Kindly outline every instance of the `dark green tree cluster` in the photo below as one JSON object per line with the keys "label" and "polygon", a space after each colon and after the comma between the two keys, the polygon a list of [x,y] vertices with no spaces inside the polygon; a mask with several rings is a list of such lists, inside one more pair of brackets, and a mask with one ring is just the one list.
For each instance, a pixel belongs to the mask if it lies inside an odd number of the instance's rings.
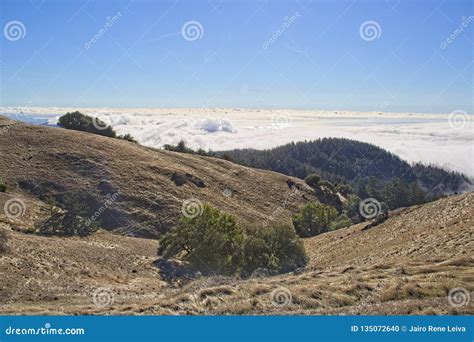
{"label": "dark green tree cluster", "polygon": [[115,138],[116,137],[116,133],[109,124],[108,125],[99,119],[84,114],[78,111],[73,112],[69,112],[58,119],[58,125],[63,128],[86,132]]}
{"label": "dark green tree cluster", "polygon": [[353,193],[362,198],[373,197],[385,202],[392,209],[403,206],[416,204],[434,200],[443,196],[447,193],[453,193],[463,191],[472,183],[466,176],[455,172],[450,172],[434,166],[427,166],[420,164],[411,165],[401,159],[397,156],[374,145],[347,139],[333,138],[325,138],[320,140],[291,143],[268,150],[240,149],[220,152],[211,152],[213,156],[221,156],[225,153],[232,160],[243,165],[257,168],[270,170],[305,179],[307,176],[309,182],[316,183],[309,178],[313,174],[317,174],[321,179],[321,185],[325,186],[330,185],[326,181],[333,183],[335,190],[346,196]]}
{"label": "dark green tree cluster", "polygon": [[136,143],[137,142],[130,134],[120,135],[120,136],[114,131],[112,127],[101,120],[84,114],[78,111],[73,112],[69,112],[59,118],[58,122],[58,126],[63,128],[86,132],[90,133],[109,137],[114,138],[123,139],[132,142]]}
{"label": "dark green tree cluster", "polygon": [[257,268],[265,268],[272,273],[279,273],[291,271],[306,264],[307,260],[303,244],[290,226],[281,225],[253,228],[248,228],[238,224],[234,217],[208,205],[204,205],[201,215],[191,218],[183,217],[180,222],[161,238],[157,255],[167,258],[178,257],[189,262],[196,270],[206,274],[215,274],[249,276]]}
{"label": "dark green tree cluster", "polygon": [[311,237],[331,230],[331,224],[335,221],[338,216],[338,213],[336,209],[330,206],[321,203],[313,202],[307,202],[293,218],[293,223],[296,233],[301,237]]}
{"label": "dark green tree cluster", "polygon": [[0,192],[5,192],[7,188],[6,184],[1,181],[0,182]]}
{"label": "dark green tree cluster", "polygon": [[180,140],[178,144],[177,145],[165,144],[163,147],[163,149],[170,151],[183,153],[194,154],[202,155],[207,156],[213,156],[211,152],[207,152],[201,148],[196,151],[195,151],[187,146],[186,147],[186,143],[184,140]]}
{"label": "dark green tree cluster", "polygon": [[315,188],[318,186],[321,179],[321,178],[318,174],[314,173],[310,173],[309,175],[305,177],[305,181],[310,187]]}

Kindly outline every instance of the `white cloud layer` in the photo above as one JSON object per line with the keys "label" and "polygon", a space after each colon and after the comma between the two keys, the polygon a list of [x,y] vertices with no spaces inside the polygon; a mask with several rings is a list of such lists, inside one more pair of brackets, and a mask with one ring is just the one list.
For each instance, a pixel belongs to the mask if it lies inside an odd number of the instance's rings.
{"label": "white cloud layer", "polygon": [[86,114],[95,116],[112,125],[119,134],[131,133],[142,145],[160,148],[165,144],[175,144],[184,139],[191,148],[222,150],[237,148],[251,148],[262,149],[274,147],[293,141],[311,140],[324,137],[342,137],[372,143],[388,150],[411,162],[431,163],[448,169],[463,172],[474,178],[474,144],[473,115],[456,116],[456,120],[448,115],[434,114],[374,113],[295,110],[206,109],[164,109],[56,108],[10,108],[0,108],[0,113],[18,114],[19,120],[26,117],[35,118],[42,117],[51,123],[55,123],[58,117],[68,111],[79,110]]}

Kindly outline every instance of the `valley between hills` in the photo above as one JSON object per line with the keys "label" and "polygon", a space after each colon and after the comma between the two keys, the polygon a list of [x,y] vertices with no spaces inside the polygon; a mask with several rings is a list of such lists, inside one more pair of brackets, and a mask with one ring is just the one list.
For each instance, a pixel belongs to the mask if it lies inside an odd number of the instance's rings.
{"label": "valley between hills", "polygon": [[[453,289],[461,288],[471,294],[474,289],[474,193],[457,194],[431,202],[391,211],[387,220],[367,230],[367,221],[302,240],[309,260],[305,268],[278,275],[256,274],[247,278],[211,275],[168,281],[157,265],[158,238],[177,222],[184,202],[195,198],[236,216],[242,224],[271,221],[289,223],[293,214],[308,201],[326,201],[325,192],[316,194],[303,180],[274,172],[250,168],[217,158],[152,149],[131,142],[63,129],[28,125],[0,117],[0,176],[8,190],[0,193],[0,207],[15,197],[24,204],[22,215],[14,218],[0,211],[0,227],[8,236],[7,251],[0,256],[0,310],[1,314],[76,315],[82,314],[105,315],[228,315],[376,314],[387,315],[474,314],[473,300],[460,305],[453,304],[448,295]],[[102,228],[87,236],[44,236],[36,233],[36,225],[48,215],[51,198],[59,199],[71,192],[82,194],[84,201],[101,213]]]}

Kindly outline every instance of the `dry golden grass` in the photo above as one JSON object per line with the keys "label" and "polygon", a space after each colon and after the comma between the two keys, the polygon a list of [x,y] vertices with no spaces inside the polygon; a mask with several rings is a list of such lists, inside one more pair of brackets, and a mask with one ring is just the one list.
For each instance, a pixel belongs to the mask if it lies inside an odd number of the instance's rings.
{"label": "dry golden grass", "polygon": [[[309,266],[303,273],[245,279],[217,276],[199,278],[183,284],[171,284],[161,280],[158,270],[153,266],[157,244],[155,240],[124,237],[103,230],[87,238],[49,238],[13,231],[9,233],[9,252],[0,258],[0,271],[3,281],[0,289],[2,294],[1,312],[7,314],[187,314],[199,315],[218,314],[404,314],[474,314],[472,301],[460,307],[452,307],[448,301],[449,290],[461,287],[472,293],[474,289],[474,259],[467,255],[472,245],[470,238],[461,245],[463,249],[432,249],[429,255],[422,248],[403,258],[404,252],[398,258],[386,257],[393,250],[401,251],[412,248],[400,234],[411,234],[411,240],[417,240],[418,235],[430,235],[445,247],[458,242],[455,234],[437,234],[436,222],[425,222],[412,231],[394,232],[391,241],[385,238],[386,231],[404,221],[410,221],[425,213],[427,207],[421,206],[406,216],[400,215],[369,231],[359,231],[361,226],[353,226],[345,232],[338,231],[304,240],[311,257]],[[459,203],[472,203],[473,194],[465,194],[441,200],[428,205],[437,212],[456,210]],[[469,238],[471,230],[471,211],[465,211],[449,229]],[[93,293],[98,288],[108,288],[114,301],[103,308],[93,304]],[[290,294],[291,299],[281,305],[274,304],[275,292]],[[377,247],[380,241],[386,241],[383,250],[359,243],[365,234]],[[323,243],[328,243],[337,251],[330,260],[326,258]],[[346,254],[357,255],[358,251],[362,256],[348,262]],[[356,239],[339,239],[340,234],[353,234]]]}
{"label": "dry golden grass", "polygon": [[[108,231],[100,231],[86,238],[43,237],[27,233],[44,214],[46,204],[30,192],[16,185],[23,180],[33,181],[41,188],[42,180],[50,180],[50,191],[80,190],[98,196],[97,185],[104,177],[125,195],[117,204],[121,211],[139,211],[140,223],[145,227],[137,233],[143,237],[153,237],[171,225],[184,199],[195,197],[241,217],[248,222],[263,221],[291,194],[286,182],[288,177],[270,172],[252,170],[220,160],[153,150],[123,141],[87,135],[83,133],[16,124],[0,118],[0,125],[10,125],[0,137],[0,145],[5,152],[0,160],[0,178],[7,181],[8,193],[0,195],[0,205],[13,196],[21,198],[26,204],[27,210],[20,220],[11,220],[0,213],[0,229],[8,229],[8,252],[0,256],[0,313],[5,314],[163,314],[263,314],[270,315],[293,314],[473,314],[474,262],[473,257],[474,193],[457,195],[424,205],[402,210],[382,224],[367,231],[361,224],[304,240],[310,259],[309,266],[301,273],[243,279],[214,276],[178,283],[164,282],[155,266],[157,240],[122,236],[113,227]],[[170,174],[175,171],[187,172],[203,180],[207,187],[199,188],[190,183],[178,188],[170,179]],[[310,196],[309,190],[302,184],[303,191],[280,212],[278,220],[287,220],[295,209]],[[457,308],[449,304],[448,295],[453,288],[462,288],[471,293],[471,301]],[[105,305],[99,305],[92,299],[99,289],[105,296]],[[221,193],[226,187],[234,190],[234,195],[228,198]],[[160,195],[153,198],[146,197],[151,193]]]}
{"label": "dry golden grass", "polygon": [[[270,217],[277,221],[289,223],[291,217],[307,200],[315,198],[312,190],[301,180],[273,172],[248,168],[220,159],[153,149],[129,142],[71,130],[22,124],[0,116],[0,147],[2,154],[0,161],[0,179],[7,184],[7,194],[17,196],[34,207],[38,199],[74,191],[89,195],[100,206],[106,200],[105,193],[119,193],[117,200],[113,203],[114,217],[108,217],[108,230],[116,230],[133,225],[134,229],[126,232],[141,237],[158,237],[179,219],[184,200],[193,199],[210,204],[236,216],[240,220],[246,223],[263,222]],[[187,174],[204,182],[205,188],[190,182],[178,187],[171,179],[173,173]],[[289,188],[287,182],[290,178],[300,189],[297,193]],[[226,189],[231,190],[231,197],[224,194]],[[28,209],[26,215],[31,215],[32,211]],[[0,205],[4,203],[0,197]]]}

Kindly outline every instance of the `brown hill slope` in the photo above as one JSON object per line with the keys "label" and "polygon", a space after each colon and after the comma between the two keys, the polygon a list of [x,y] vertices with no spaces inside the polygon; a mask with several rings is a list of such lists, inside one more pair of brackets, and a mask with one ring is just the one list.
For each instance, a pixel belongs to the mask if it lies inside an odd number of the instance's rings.
{"label": "brown hill slope", "polygon": [[[271,277],[255,278],[244,280],[220,277],[201,278],[182,286],[164,282],[154,265],[157,242],[153,240],[125,237],[103,231],[98,232],[87,238],[40,237],[9,230],[9,252],[0,258],[1,295],[0,312],[15,314],[271,314],[473,314],[474,264],[473,220],[474,216],[474,192],[443,199],[424,205],[409,208],[376,227],[364,231],[362,224],[304,240],[310,257],[310,265],[302,272]],[[448,294],[457,287],[465,290],[455,302],[450,303]],[[11,228],[10,224],[0,222],[0,228]],[[103,293],[102,300],[98,301],[97,293]],[[275,303],[277,296],[283,302]]]}
{"label": "brown hill slope", "polygon": [[[79,193],[89,205],[92,213],[100,212],[101,226],[109,230],[120,230],[129,235],[144,237],[157,237],[180,218],[183,204],[192,201],[206,202],[235,215],[244,222],[262,222],[271,218],[278,221],[288,221],[292,213],[313,196],[310,188],[300,180],[272,172],[256,170],[234,164],[225,160],[151,149],[126,141],[65,129],[27,125],[0,117],[0,179],[6,182],[8,188],[5,201],[10,197],[19,197],[26,205],[27,213],[41,216],[46,211],[36,199],[47,201],[52,198],[61,203],[66,193]],[[299,192],[292,191],[288,184],[289,178],[299,186]],[[107,198],[114,198],[112,205],[105,205]]]}

